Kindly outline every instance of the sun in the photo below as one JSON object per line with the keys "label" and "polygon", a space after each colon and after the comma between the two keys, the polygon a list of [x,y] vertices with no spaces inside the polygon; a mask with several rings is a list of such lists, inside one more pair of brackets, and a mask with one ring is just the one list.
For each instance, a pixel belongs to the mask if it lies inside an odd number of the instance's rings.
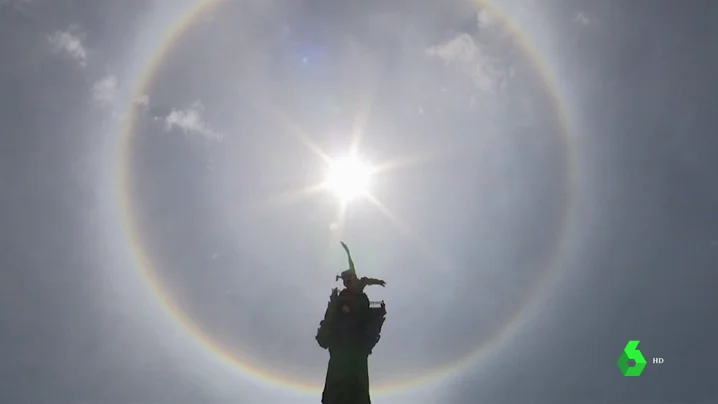
{"label": "sun", "polygon": [[372,170],[371,166],[356,156],[350,156],[339,159],[329,161],[327,177],[324,186],[343,202],[348,202],[362,196],[368,195],[372,174]]}

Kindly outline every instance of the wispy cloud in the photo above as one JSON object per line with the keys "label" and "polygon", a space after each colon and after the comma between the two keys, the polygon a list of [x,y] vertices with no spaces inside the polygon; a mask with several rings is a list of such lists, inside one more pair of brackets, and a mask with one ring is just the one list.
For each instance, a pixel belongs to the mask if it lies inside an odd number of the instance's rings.
{"label": "wispy cloud", "polygon": [[[224,136],[212,128],[204,116],[204,107],[202,103],[196,102],[186,109],[172,109],[167,113],[167,109],[150,106],[149,96],[143,94],[132,101],[134,105],[142,107],[145,112],[155,109],[154,119],[163,122],[167,131],[178,129],[187,134],[199,135],[208,139],[219,140]],[[82,41],[79,29],[75,24],[64,30],[58,30],[46,38],[55,52],[71,58],[84,68],[88,65],[88,52]],[[93,100],[103,107],[110,108],[113,118],[120,119],[126,118],[126,112],[118,111],[118,96],[120,81],[116,75],[109,73],[93,82],[90,90]],[[156,112],[164,109],[164,112]]]}
{"label": "wispy cloud", "polygon": [[134,101],[135,104],[139,106],[148,107],[149,105],[149,96],[147,95],[140,95],[142,96],[138,96]]}
{"label": "wispy cloud", "polygon": [[0,9],[7,8],[11,7],[17,10],[22,10],[24,6],[30,4],[34,1],[32,0],[0,0]]}
{"label": "wispy cloud", "polygon": [[482,8],[477,14],[477,22],[480,28],[487,28],[493,26],[495,20],[493,16],[488,9]]}
{"label": "wispy cloud", "polygon": [[590,20],[588,16],[584,13],[582,12],[578,12],[576,13],[575,13],[572,19],[573,22],[582,25],[586,25],[590,24]]}
{"label": "wispy cloud", "polygon": [[118,79],[115,75],[109,74],[108,75],[100,79],[93,84],[92,91],[93,99],[104,106],[109,106],[114,105],[117,96],[118,84],[119,84]]}
{"label": "wispy cloud", "polygon": [[428,56],[440,59],[446,64],[450,64],[458,66],[474,83],[480,90],[492,92],[501,86],[507,74],[500,68],[497,60],[486,52],[482,44],[476,42],[472,36],[465,34],[461,34],[446,43],[428,48],[425,52]]}
{"label": "wispy cloud", "polygon": [[195,102],[190,108],[178,110],[174,108],[164,120],[167,130],[171,130],[175,127],[181,129],[184,133],[193,134],[197,134],[209,139],[220,140],[223,136],[212,128],[207,122],[204,117],[204,108],[203,104],[199,102]]}
{"label": "wispy cloud", "polygon": [[87,51],[81,39],[77,33],[77,27],[72,26],[66,30],[59,30],[48,36],[48,41],[53,48],[54,52],[66,55],[76,61],[81,67],[85,67],[87,64]]}
{"label": "wispy cloud", "polygon": [[[100,107],[105,108],[110,112],[112,117],[119,120],[123,120],[127,118],[127,114],[131,111],[124,109],[120,103],[119,94],[120,96],[121,83],[120,79],[114,74],[108,74],[93,83],[91,89],[91,94],[93,99]],[[149,97],[145,94],[134,99],[131,103],[141,108],[144,113],[149,109]],[[165,119],[164,115],[161,119]]]}

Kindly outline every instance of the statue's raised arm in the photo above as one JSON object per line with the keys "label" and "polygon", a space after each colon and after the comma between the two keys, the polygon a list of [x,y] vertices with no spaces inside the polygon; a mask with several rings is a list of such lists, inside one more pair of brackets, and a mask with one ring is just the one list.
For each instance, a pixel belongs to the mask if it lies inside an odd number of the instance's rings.
{"label": "statue's raised arm", "polygon": [[356,273],[356,268],[347,245],[343,241],[339,241],[346,252],[348,260],[349,268],[336,277],[337,280],[341,279],[344,280],[346,287],[357,291],[362,292],[366,286],[377,285],[384,287],[387,283],[383,280],[365,277],[359,278]]}
{"label": "statue's raised arm", "polygon": [[356,276],[356,272],[355,265],[352,259],[351,254],[349,250],[347,245],[343,241],[339,241],[346,252],[348,260],[349,268],[348,270],[355,274]]}

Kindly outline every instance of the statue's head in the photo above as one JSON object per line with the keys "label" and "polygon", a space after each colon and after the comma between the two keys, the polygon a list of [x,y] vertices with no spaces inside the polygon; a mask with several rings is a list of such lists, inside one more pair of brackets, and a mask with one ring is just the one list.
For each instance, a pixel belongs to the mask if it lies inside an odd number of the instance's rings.
{"label": "statue's head", "polygon": [[355,272],[351,270],[345,270],[340,274],[338,278],[342,278],[343,284],[345,288],[349,288],[353,287],[356,283],[357,281],[357,277]]}

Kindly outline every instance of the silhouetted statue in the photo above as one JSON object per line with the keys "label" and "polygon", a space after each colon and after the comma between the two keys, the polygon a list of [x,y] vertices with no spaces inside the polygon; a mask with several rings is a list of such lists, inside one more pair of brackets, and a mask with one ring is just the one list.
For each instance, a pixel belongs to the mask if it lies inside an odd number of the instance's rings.
{"label": "silhouetted statue", "polygon": [[329,350],[330,357],[322,399],[322,404],[370,404],[368,365],[368,357],[379,340],[386,313],[384,302],[370,302],[363,290],[366,286],[373,285],[386,286],[384,281],[371,278],[358,278],[348,247],[343,242],[341,243],[347,254],[350,268],[336,278],[342,279],[345,288],[340,292],[335,288],[332,292],[324,318],[317,333],[316,340],[321,347]]}

